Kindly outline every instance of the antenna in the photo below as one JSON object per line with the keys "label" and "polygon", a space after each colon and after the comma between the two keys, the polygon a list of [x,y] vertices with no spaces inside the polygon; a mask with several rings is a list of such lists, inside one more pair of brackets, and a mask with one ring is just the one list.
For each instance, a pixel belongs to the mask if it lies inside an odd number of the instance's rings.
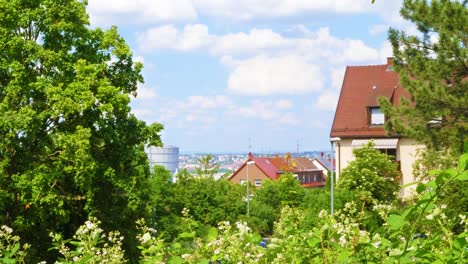
{"label": "antenna", "polygon": [[251,145],[251,140],[249,136],[248,141],[248,145],[249,153],[251,153],[252,146]]}

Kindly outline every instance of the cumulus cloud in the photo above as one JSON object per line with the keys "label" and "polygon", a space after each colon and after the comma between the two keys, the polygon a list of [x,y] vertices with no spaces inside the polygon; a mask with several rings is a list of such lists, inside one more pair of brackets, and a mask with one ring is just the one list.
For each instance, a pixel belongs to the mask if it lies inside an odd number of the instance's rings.
{"label": "cumulus cloud", "polygon": [[333,0],[315,1],[293,0],[226,0],[222,1],[218,0],[193,0],[200,13],[218,17],[227,17],[239,20],[247,20],[259,17],[263,18],[280,17],[284,17],[304,14],[314,12],[327,12],[350,13],[358,13],[367,11],[370,4],[368,0]]}
{"label": "cumulus cloud", "polygon": [[207,25],[195,24],[193,25],[186,25],[182,31],[180,31],[173,25],[167,25],[151,28],[139,35],[137,40],[139,44],[139,48],[144,52],[150,52],[162,49],[172,49],[182,51],[188,51],[200,48],[208,44],[210,37],[208,33]]}
{"label": "cumulus cloud", "polygon": [[186,104],[184,105],[187,107],[191,107],[205,109],[212,109],[219,108],[228,107],[232,104],[230,100],[227,96],[215,95],[217,96],[189,96]]}
{"label": "cumulus cloud", "polygon": [[156,99],[158,96],[155,88],[149,87],[144,85],[140,85],[137,89],[137,100],[149,100]]}
{"label": "cumulus cloud", "polygon": [[236,58],[239,58],[261,54],[271,56],[276,55],[295,55],[307,58],[311,60],[323,60],[331,63],[360,62],[378,59],[378,51],[366,45],[363,41],[356,39],[346,39],[338,38],[332,35],[328,27],[320,28],[315,31],[311,31],[302,25],[299,25],[304,37],[288,38],[270,29],[261,29],[253,28],[247,33],[242,32],[219,35],[210,34],[206,25],[198,24],[194,25],[186,25],[183,29],[179,30],[173,25],[167,25],[151,28],[139,35],[138,40],[140,49],[145,52],[150,52],[163,49],[167,49],[183,51],[190,51],[202,49],[222,58],[222,62],[231,65],[236,62]]}
{"label": "cumulus cloud", "polygon": [[315,103],[315,107],[318,109],[328,111],[335,111],[339,95],[337,91],[325,91],[318,97]]}
{"label": "cumulus cloud", "polygon": [[299,118],[294,114],[290,112],[283,112],[278,105],[291,104],[283,100],[275,101],[268,100],[264,101],[260,100],[253,100],[249,106],[233,107],[231,110],[231,114],[234,115],[247,118],[257,118],[261,120],[274,122],[274,124],[285,125],[296,125],[300,123]]}
{"label": "cumulus cloud", "polygon": [[284,56],[278,57],[258,56],[253,58],[247,59],[239,62],[230,75],[228,82],[228,90],[234,93],[245,95],[258,95],[262,96],[274,94],[301,94],[322,89],[323,83],[323,77],[319,67],[298,56]]}
{"label": "cumulus cloud", "polygon": [[114,24],[139,24],[154,23],[164,21],[180,21],[193,20],[197,18],[197,13],[192,1],[190,0],[173,0],[169,1],[165,0],[135,0],[131,1],[125,0],[88,0],[88,10],[90,14],[91,22],[100,25],[108,26]]}

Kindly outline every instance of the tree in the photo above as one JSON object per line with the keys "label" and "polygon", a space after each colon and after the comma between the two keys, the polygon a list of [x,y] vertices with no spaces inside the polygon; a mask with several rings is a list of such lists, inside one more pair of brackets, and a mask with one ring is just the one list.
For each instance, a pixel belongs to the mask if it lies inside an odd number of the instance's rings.
{"label": "tree", "polygon": [[347,191],[354,192],[357,198],[369,206],[376,202],[390,202],[394,200],[399,187],[396,177],[401,175],[397,168],[397,164],[387,155],[374,148],[374,144],[371,142],[361,148],[352,150],[356,160],[351,161],[347,167],[343,169],[340,179],[337,186],[340,191]]}
{"label": "tree", "polygon": [[[108,30],[90,28],[86,9],[86,1],[68,0],[9,1],[0,0],[0,146],[0,222],[13,226],[25,241],[35,246],[29,255],[35,260],[43,259],[47,255],[51,240],[48,235],[51,231],[63,233],[67,237],[71,237],[80,224],[91,215],[102,221],[104,229],[119,229],[126,237],[127,250],[135,235],[134,221],[147,214],[146,205],[149,200],[149,167],[143,146],[147,143],[158,146],[161,142],[158,133],[163,127],[159,124],[148,126],[130,113],[130,95],[136,96],[137,84],[143,81],[141,74],[142,64],[133,61],[130,49],[114,27]],[[129,255],[135,251],[126,250]]]}
{"label": "tree", "polygon": [[200,166],[196,168],[196,173],[197,177],[205,177],[203,178],[213,177],[217,173],[219,169],[219,165],[217,164],[213,161],[214,157],[210,154],[207,155],[202,157],[198,159],[198,164],[199,162]]}
{"label": "tree", "polygon": [[242,199],[245,194],[245,189],[240,185],[232,183],[224,179],[216,180],[212,177],[196,177],[184,176],[179,178],[175,185],[174,195],[176,203],[176,209],[179,213],[185,208],[189,209],[190,214],[194,217],[195,220],[205,225],[216,226],[222,221],[228,221],[235,222],[241,214],[245,214],[245,204]]}
{"label": "tree", "polygon": [[274,222],[279,218],[281,210],[284,206],[297,207],[302,203],[306,192],[292,173],[284,173],[277,181],[267,180],[264,181],[261,188],[256,191],[251,203],[251,219],[248,219],[249,224],[251,225],[260,232],[265,235],[269,235],[273,230]]}
{"label": "tree", "polygon": [[418,174],[426,176],[428,170],[452,165],[463,151],[463,145],[468,139],[468,52],[467,48],[468,16],[467,1],[433,0],[429,2],[424,0],[405,0],[400,13],[406,19],[416,24],[421,35],[412,36],[395,29],[390,29],[389,36],[395,58],[394,68],[399,74],[402,86],[412,95],[410,99],[403,99],[399,107],[393,107],[388,99],[383,98],[379,99],[383,112],[389,117],[385,127],[402,135],[414,138],[426,145],[428,149],[424,152],[421,164],[425,169]]}

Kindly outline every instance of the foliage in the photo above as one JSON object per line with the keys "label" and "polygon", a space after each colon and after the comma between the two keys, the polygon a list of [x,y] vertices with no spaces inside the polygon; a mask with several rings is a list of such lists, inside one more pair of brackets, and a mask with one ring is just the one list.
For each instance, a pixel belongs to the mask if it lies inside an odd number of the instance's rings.
{"label": "foliage", "polygon": [[87,1],[68,0],[56,1],[47,0],[33,1],[16,0],[12,1],[0,0],[0,88],[0,222],[13,227],[33,247],[28,255],[31,259],[54,258],[53,253],[46,250],[52,245],[48,235],[51,231],[63,233],[65,237],[71,237],[80,224],[90,216],[99,217],[105,229],[118,229],[129,238],[125,242],[128,254],[136,254],[133,244],[136,230],[133,226],[134,220],[146,216],[146,205],[149,200],[149,168],[143,147],[145,143],[160,144],[159,131],[163,128],[159,123],[148,126],[130,113],[130,95],[136,96],[137,84],[143,81],[141,74],[142,64],[133,61],[131,51],[114,27],[108,30],[90,29],[85,7]]}
{"label": "foliage", "polygon": [[370,207],[373,203],[390,202],[394,200],[399,187],[396,177],[401,174],[397,168],[397,164],[387,155],[374,148],[374,144],[371,142],[361,148],[352,150],[356,160],[351,161],[347,167],[343,169],[341,177],[337,187],[344,191],[354,192],[357,198]]}
{"label": "foliage", "polygon": [[235,222],[241,214],[245,214],[246,207],[242,197],[245,196],[245,189],[240,185],[234,184],[224,179],[216,180],[212,177],[188,177],[180,177],[175,184],[174,191],[174,211],[180,212],[183,208],[187,208],[195,220],[205,225],[215,226],[221,221],[230,221]]}
{"label": "foliage", "polygon": [[62,235],[52,233],[51,236],[57,249],[63,257],[59,259],[56,263],[91,263],[95,264],[100,263],[125,263],[124,252],[121,247],[122,245],[123,238],[117,230],[106,235],[103,230],[99,226],[101,222],[93,218],[86,221],[84,225],[80,226],[71,240],[63,240]]}
{"label": "foliage", "polygon": [[213,162],[213,156],[210,154],[207,155],[202,157],[198,159],[198,164],[199,162],[200,166],[196,168],[196,176],[199,177],[205,177],[203,178],[213,177],[217,173],[219,169],[219,165]]}
{"label": "foliage", "polygon": [[0,262],[8,264],[9,263],[25,263],[24,258],[25,260],[26,253],[30,245],[26,244],[25,243],[22,247],[20,241],[20,237],[12,234],[13,232],[12,228],[5,225],[0,227]]}
{"label": "foliage", "polygon": [[281,210],[284,206],[291,206],[296,207],[300,205],[305,195],[305,191],[303,187],[301,187],[299,181],[290,173],[282,174],[279,179],[274,181],[268,180],[263,181],[262,187],[255,191],[255,195],[252,200],[251,218],[247,220],[250,225],[252,225],[254,230],[266,235],[272,232],[274,223],[279,217]]}
{"label": "foliage", "polygon": [[[234,226],[226,221],[202,234],[198,230],[203,226],[191,217],[187,209],[182,212],[182,230],[173,242],[168,243],[159,238],[156,230],[145,226],[143,221],[137,221],[140,232],[137,236],[141,253],[140,263],[312,263],[462,263],[466,258],[468,242],[468,223],[465,212],[453,218],[445,215],[451,204],[436,205],[440,195],[448,186],[468,181],[468,153],[461,157],[457,168],[433,172],[435,180],[417,185],[417,191],[420,196],[415,203],[408,206],[400,213],[395,213],[385,205],[379,204],[373,207],[384,221],[380,228],[370,231],[363,229],[361,223],[366,217],[367,212],[360,210],[358,205],[353,201],[347,203],[332,216],[323,210],[319,213],[317,225],[309,227],[301,209],[288,206],[282,208],[279,220],[275,223],[274,231],[265,248],[261,237],[250,229],[244,222],[237,222]],[[123,254],[118,255],[121,239],[118,234],[110,235],[107,242],[96,220],[85,222],[71,241],[62,241],[59,235],[54,235],[57,248],[62,249],[62,253],[65,258],[60,260],[66,263],[74,262],[83,263],[86,257],[87,263],[100,262],[124,262]],[[462,229],[458,232],[451,231],[454,225],[460,225]],[[74,249],[65,245],[75,245]],[[108,258],[102,257],[105,251]],[[2,230],[10,230],[4,226]]]}
{"label": "foliage", "polygon": [[429,170],[450,166],[463,151],[463,145],[468,139],[468,93],[468,57],[467,46],[468,16],[467,1],[434,0],[430,1],[420,0],[404,0],[401,12],[402,17],[416,24],[420,36],[412,36],[392,28],[389,33],[389,38],[392,45],[395,58],[394,68],[398,72],[402,86],[412,95],[409,100],[403,99],[399,106],[393,107],[389,100],[384,98],[378,99],[383,111],[388,117],[386,128],[408,137],[414,138],[426,145],[427,149],[422,156],[422,166],[418,166],[418,177],[426,176]]}
{"label": "foliage", "polygon": [[[329,189],[317,188],[307,190],[301,205],[300,207],[305,215],[304,220],[305,226],[312,227],[317,225],[320,219],[318,214],[323,210],[330,211],[331,203],[331,195]],[[334,197],[334,206],[335,212],[343,208],[347,202],[353,201],[356,199],[353,193],[345,190],[341,191],[335,188]]]}
{"label": "foliage", "polygon": [[152,228],[158,228],[161,232],[160,236],[166,239],[170,239],[177,235],[177,225],[179,221],[178,212],[175,207],[174,195],[175,191],[175,184],[171,181],[172,177],[171,172],[166,169],[162,166],[154,166],[151,178],[151,198],[147,208],[148,214],[152,216],[151,222],[152,224]]}

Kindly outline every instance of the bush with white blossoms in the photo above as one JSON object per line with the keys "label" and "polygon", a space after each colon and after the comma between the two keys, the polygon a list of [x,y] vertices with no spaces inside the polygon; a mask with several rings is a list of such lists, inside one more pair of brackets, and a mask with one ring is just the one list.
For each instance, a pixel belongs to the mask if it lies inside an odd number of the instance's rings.
{"label": "bush with white blossoms", "polygon": [[121,249],[123,238],[118,231],[113,231],[106,235],[103,230],[99,226],[101,222],[92,217],[90,220],[86,221],[84,225],[80,226],[73,237],[72,241],[63,240],[62,235],[51,232],[51,236],[57,249],[63,257],[59,259],[56,263],[88,263],[92,264],[96,263],[124,263],[126,262],[123,249]]}
{"label": "bush with white blossoms", "polygon": [[30,246],[27,244],[21,245],[20,241],[20,237],[13,235],[13,229],[5,225],[0,227],[0,263],[25,263],[24,261],[27,251]]}

